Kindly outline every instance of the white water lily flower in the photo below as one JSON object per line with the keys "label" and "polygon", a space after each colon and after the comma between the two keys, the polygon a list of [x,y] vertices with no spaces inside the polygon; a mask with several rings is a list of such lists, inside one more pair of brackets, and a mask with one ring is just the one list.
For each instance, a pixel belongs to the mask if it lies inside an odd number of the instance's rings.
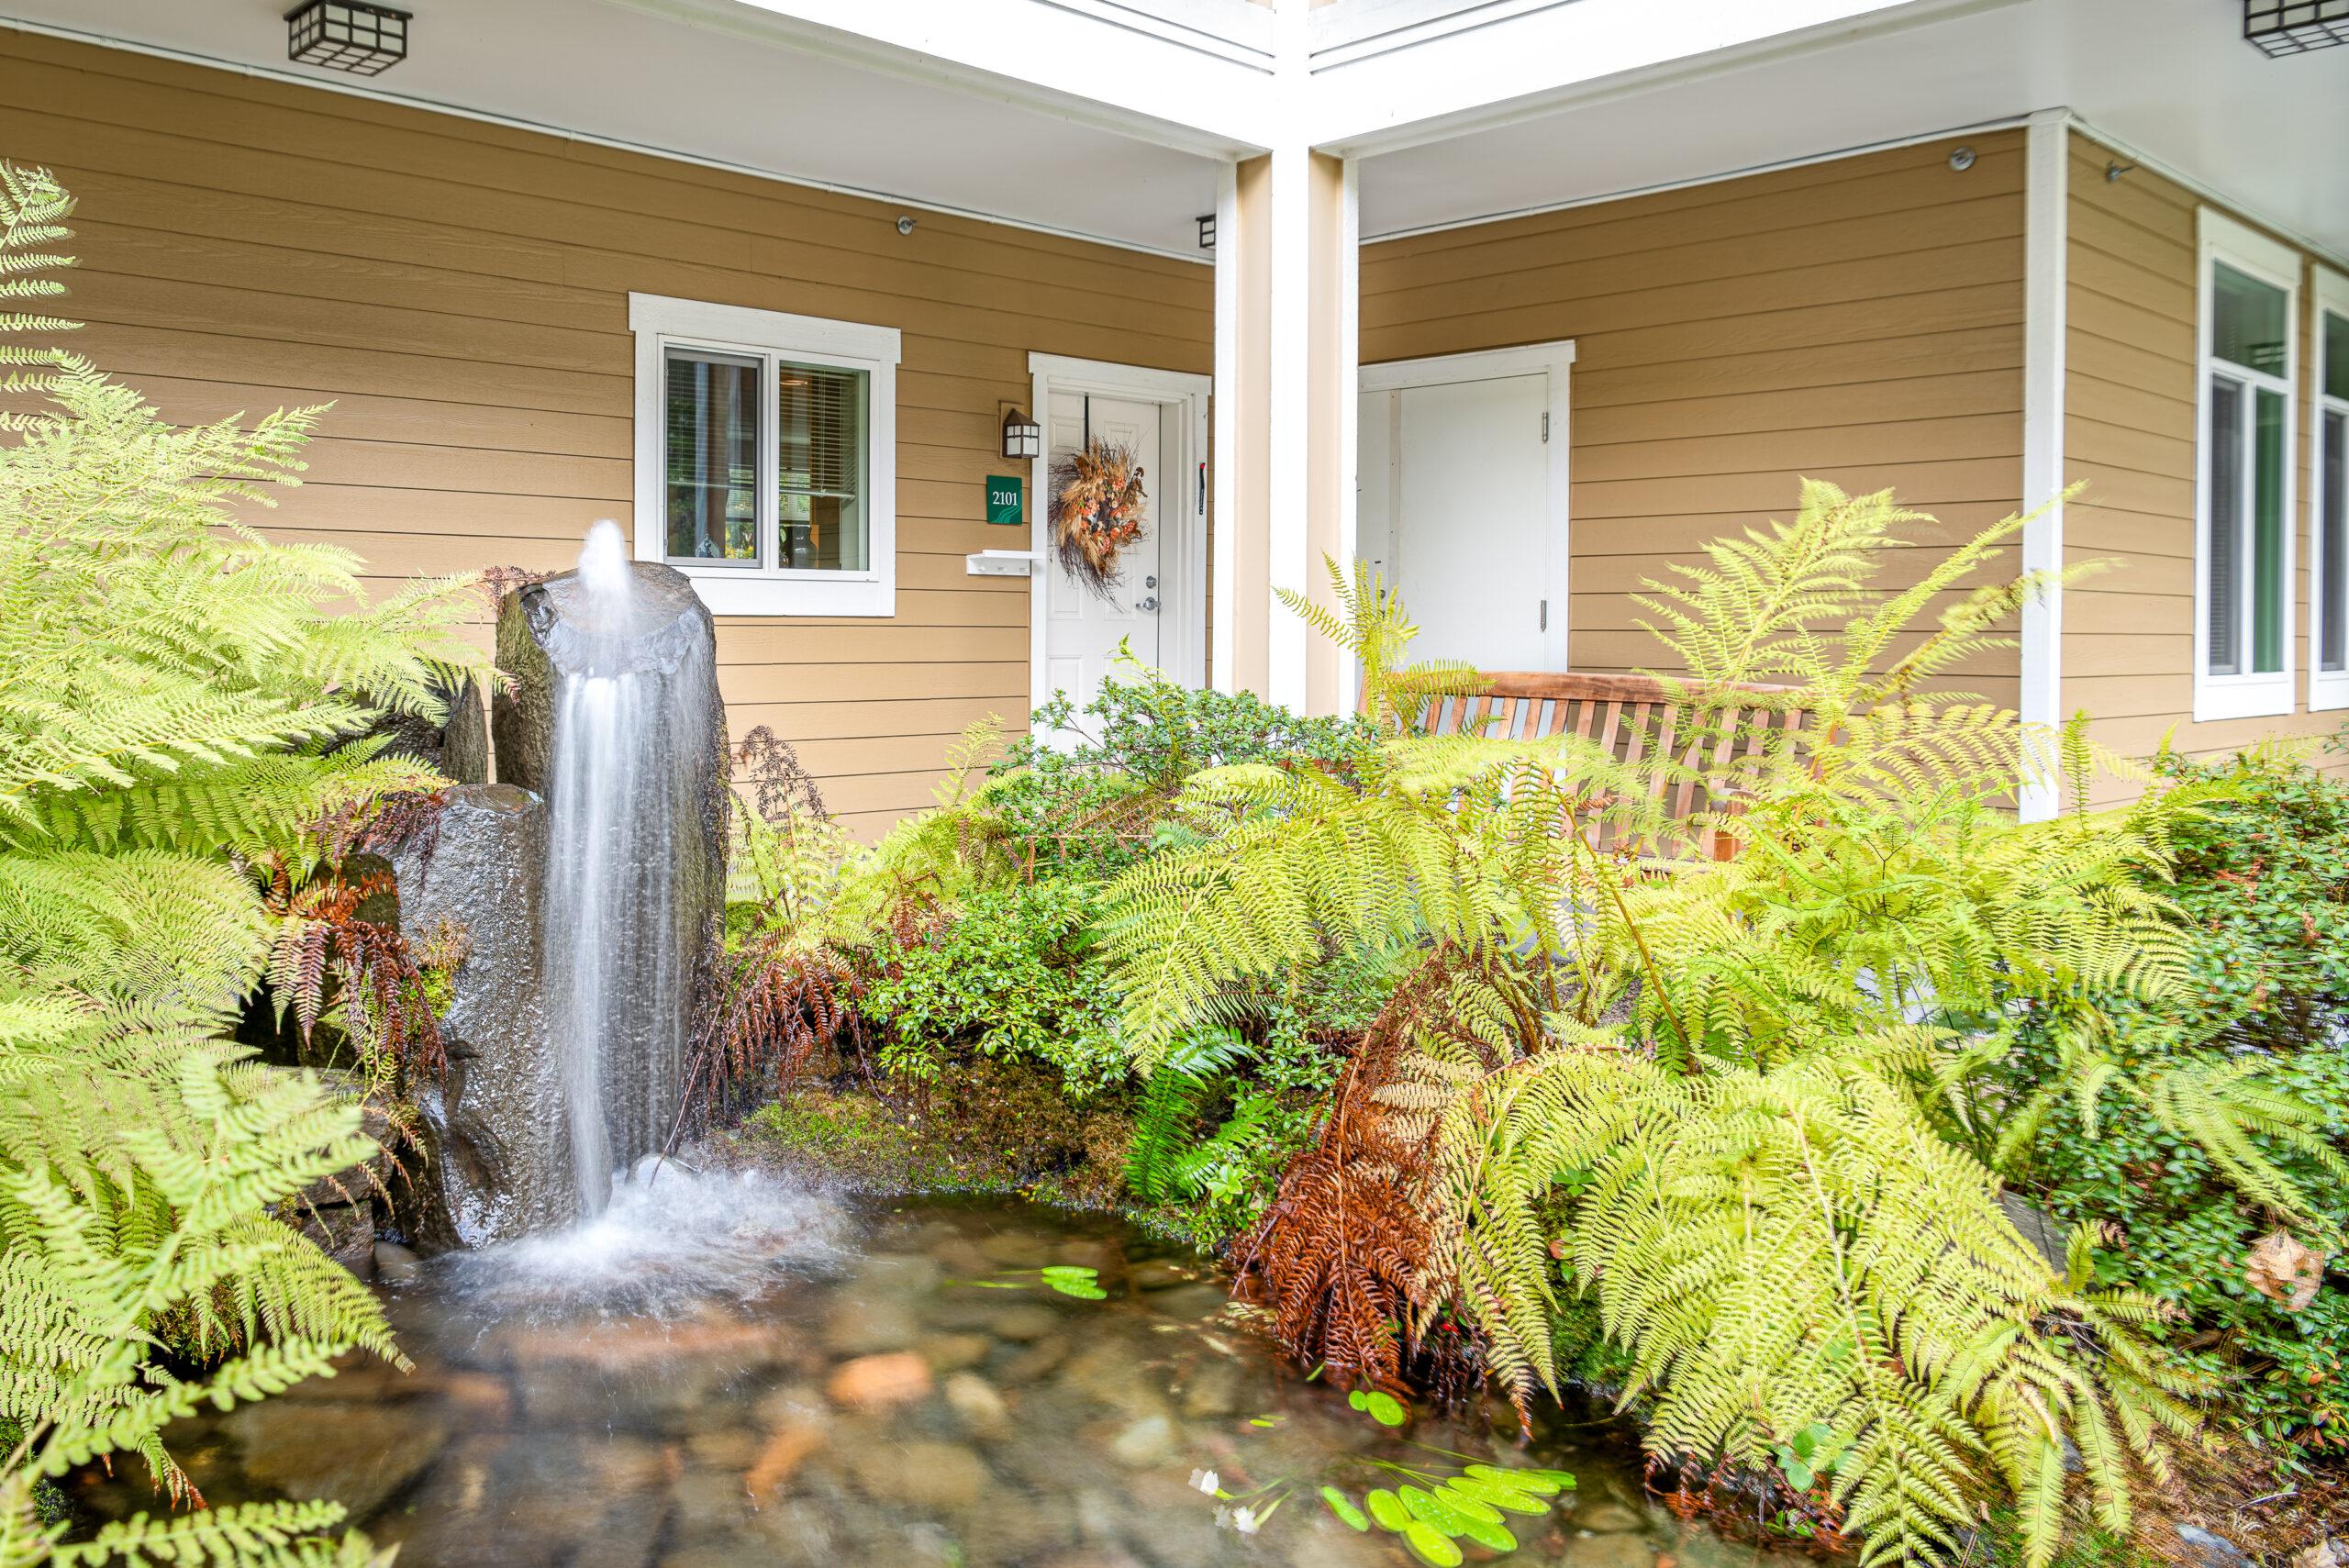
{"label": "white water lily flower", "polygon": [[1241,1534],[1254,1534],[1260,1528],[1261,1521],[1252,1509],[1244,1506],[1233,1510],[1233,1524]]}
{"label": "white water lily flower", "polygon": [[1231,1509],[1226,1507],[1219,1507],[1216,1510],[1215,1520],[1218,1529],[1230,1529],[1232,1522]]}
{"label": "white water lily flower", "polygon": [[1219,1477],[1213,1469],[1195,1469],[1190,1475],[1189,1484],[1192,1487],[1209,1496],[1215,1496],[1219,1488]]}

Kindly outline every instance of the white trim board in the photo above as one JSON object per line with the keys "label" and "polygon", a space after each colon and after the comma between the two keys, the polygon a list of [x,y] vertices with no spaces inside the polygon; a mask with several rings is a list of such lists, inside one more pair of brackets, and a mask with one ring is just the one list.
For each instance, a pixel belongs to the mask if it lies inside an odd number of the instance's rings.
{"label": "white trim board", "polygon": [[1212,603],[1221,610],[1211,618],[1209,674],[1215,690],[1228,694],[1236,692],[1235,665],[1237,461],[1238,417],[1233,397],[1240,382],[1239,323],[1241,305],[1239,217],[1236,163],[1226,163],[1219,172],[1216,211],[1219,243],[1214,255],[1214,317],[1213,344],[1215,384],[1224,391],[1212,398],[1212,445],[1210,527],[1214,537],[1212,557]]}
{"label": "white trim board", "polygon": [[[1214,383],[1210,376],[1030,351],[1031,417],[1049,428],[1050,396],[1056,390],[1159,404],[1162,409],[1162,447],[1168,424],[1174,428],[1174,462],[1162,451],[1161,464],[1182,475],[1177,484],[1159,490],[1162,563],[1171,558],[1180,570],[1166,572],[1160,621],[1160,668],[1177,682],[1195,688],[1205,684],[1208,644],[1208,557],[1205,510],[1209,406]],[[1045,672],[1049,602],[1056,570],[1047,537],[1050,455],[1048,439],[1030,463],[1030,645],[1031,712],[1051,696]]]}
{"label": "white trim board", "polygon": [[2330,314],[2349,322],[2349,275],[2321,265],[2312,270],[2310,323],[2317,357],[2310,382],[2315,396],[2310,412],[2310,463],[2313,484],[2308,510],[2310,528],[2310,603],[2308,706],[2311,712],[2349,708],[2349,670],[2322,671],[2318,651],[2326,623],[2324,565],[2321,532],[2324,508],[2336,500],[2326,482],[2323,443],[2326,418],[2336,414],[2349,424],[2349,398],[2329,396],[2324,390],[2330,366],[2323,319]]}
{"label": "white trim board", "polygon": [[1545,596],[1555,609],[1544,632],[1547,667],[1560,672],[1570,670],[1571,588],[1571,368],[1576,357],[1574,339],[1562,339],[1542,343],[1364,365],[1359,371],[1357,395],[1539,374],[1548,376],[1545,409],[1550,428],[1546,450],[1551,550],[1545,572]]}
{"label": "white trim board", "polygon": [[[2041,512],[2023,529],[2021,566],[2024,572],[2061,572],[2065,555],[2063,508],[2066,377],[2069,115],[2061,109],[2033,115],[2026,134],[2026,256],[2023,402],[2022,505],[2026,512]],[[2020,717],[2047,740],[2065,719],[2062,686],[2063,590],[2060,584],[2025,603],[2021,612]],[[2059,762],[2050,745],[2047,755],[2032,758],[2037,775],[2025,782],[2018,804],[2023,820],[2046,820],[2062,810]]]}

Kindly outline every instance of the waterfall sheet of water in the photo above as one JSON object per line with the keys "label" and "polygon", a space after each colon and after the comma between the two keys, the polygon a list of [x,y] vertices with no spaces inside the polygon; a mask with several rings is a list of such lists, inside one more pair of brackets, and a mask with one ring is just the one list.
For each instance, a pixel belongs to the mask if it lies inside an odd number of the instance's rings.
{"label": "waterfall sheet of water", "polygon": [[703,739],[692,727],[708,713],[714,673],[706,639],[680,634],[686,623],[643,609],[618,527],[605,521],[590,534],[549,651],[560,653],[551,778],[544,958],[555,1046],[562,1055],[572,1163],[582,1216],[599,1215],[611,1200],[615,1172],[663,1147],[677,1116],[693,986],[677,860],[699,821]]}

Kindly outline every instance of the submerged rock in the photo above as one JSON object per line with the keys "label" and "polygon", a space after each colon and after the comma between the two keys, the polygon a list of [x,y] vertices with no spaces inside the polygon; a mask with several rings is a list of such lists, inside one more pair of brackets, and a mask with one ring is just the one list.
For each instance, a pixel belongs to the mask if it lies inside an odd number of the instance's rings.
{"label": "submerged rock", "polygon": [[876,1409],[924,1397],[930,1393],[932,1380],[929,1366],[918,1355],[907,1352],[865,1356],[843,1363],[829,1382],[826,1392],[836,1403],[858,1408]]}
{"label": "submerged rock", "polygon": [[540,977],[540,872],[545,851],[545,811],[538,797],[509,784],[453,788],[438,817],[391,854],[400,891],[400,929],[416,942],[447,921],[463,929],[467,955],[451,975],[450,1002],[440,1025],[450,1063],[442,1084],[423,1086],[418,1096],[429,1149],[413,1212],[401,1215],[413,1241],[428,1252],[458,1244],[479,1245],[566,1223],[577,1215],[560,1062],[550,1042]]}
{"label": "submerged rock", "polygon": [[438,1459],[450,1433],[440,1418],[413,1405],[335,1405],[270,1401],[242,1407],[225,1422],[239,1447],[246,1478],[296,1500],[331,1499],[344,1505],[353,1520],[364,1519]]}

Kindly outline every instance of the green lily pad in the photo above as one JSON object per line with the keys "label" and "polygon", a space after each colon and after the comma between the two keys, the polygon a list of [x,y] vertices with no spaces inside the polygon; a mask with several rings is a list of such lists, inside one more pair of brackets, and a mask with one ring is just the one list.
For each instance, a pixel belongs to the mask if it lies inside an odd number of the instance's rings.
{"label": "green lily pad", "polygon": [[1364,1500],[1370,1515],[1384,1529],[1391,1532],[1403,1533],[1413,1519],[1408,1508],[1393,1491],[1384,1488],[1369,1491]]}
{"label": "green lily pad", "polygon": [[1325,1485],[1320,1489],[1320,1495],[1330,1511],[1343,1523],[1356,1531],[1367,1531],[1371,1527],[1371,1521],[1347,1496],[1333,1485]]}
{"label": "green lily pad", "polygon": [[1436,1495],[1416,1485],[1399,1487],[1399,1497],[1414,1518],[1433,1527],[1448,1535],[1462,1534],[1465,1518]]}
{"label": "green lily pad", "polygon": [[1504,1525],[1475,1519],[1466,1520],[1467,1527],[1462,1533],[1464,1538],[1497,1552],[1505,1553],[1514,1551],[1519,1544],[1513,1534]]}
{"label": "green lily pad", "polygon": [[1382,1425],[1389,1428],[1399,1427],[1408,1419],[1408,1411],[1401,1402],[1383,1391],[1372,1391],[1365,1396],[1364,1405],[1357,1407],[1364,1410]]}
{"label": "green lily pad", "polygon": [[1501,1510],[1490,1501],[1464,1489],[1456,1482],[1450,1482],[1434,1493],[1437,1500],[1464,1518],[1498,1526],[1502,1521]]}
{"label": "green lily pad", "polygon": [[1545,1514],[1551,1506],[1545,1497],[1486,1477],[1464,1475],[1447,1482],[1447,1488],[1478,1499],[1508,1513],[1536,1516]]}
{"label": "green lily pad", "polygon": [[1347,1401],[1350,1407],[1359,1413],[1367,1410],[1367,1396],[1363,1390],[1349,1391]]}
{"label": "green lily pad", "polygon": [[1574,1484],[1570,1476],[1563,1484],[1554,1477],[1564,1473],[1504,1468],[1474,1462],[1466,1467],[1466,1476],[1508,1487],[1540,1496],[1549,1496]]}
{"label": "green lily pad", "polygon": [[1405,1541],[1414,1555],[1429,1568],[1458,1568],[1464,1561],[1464,1554],[1458,1546],[1442,1531],[1422,1520],[1413,1519],[1403,1532]]}
{"label": "green lily pad", "polygon": [[1092,1268],[1071,1265],[1052,1265],[1039,1271],[1042,1283],[1060,1294],[1080,1299],[1097,1300],[1106,1299],[1108,1293],[1097,1284],[1097,1272]]}

